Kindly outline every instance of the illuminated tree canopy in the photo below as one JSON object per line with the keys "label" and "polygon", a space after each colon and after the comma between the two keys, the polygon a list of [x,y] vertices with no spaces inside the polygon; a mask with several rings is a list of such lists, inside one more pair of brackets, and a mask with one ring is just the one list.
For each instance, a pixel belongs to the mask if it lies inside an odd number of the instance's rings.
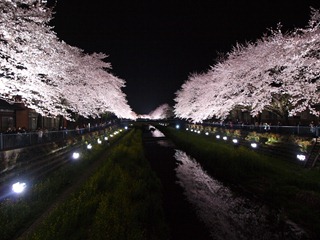
{"label": "illuminated tree canopy", "polygon": [[154,110],[149,113],[148,116],[149,119],[158,120],[163,119],[167,119],[173,116],[173,108],[171,107],[167,104],[163,104],[159,106]]}
{"label": "illuminated tree canopy", "polygon": [[101,53],[86,54],[80,49],[69,45],[59,40],[48,24],[52,17],[52,11],[37,1],[27,0],[0,0],[0,98],[9,102],[21,101],[28,107],[35,110],[45,116],[56,116],[60,115],[70,119],[73,112],[86,117],[97,117],[106,112],[112,112],[117,116],[123,118],[134,118],[134,114],[127,102],[126,97],[121,88],[125,86],[125,81],[115,76],[110,73],[111,64],[104,61],[107,56]]}
{"label": "illuminated tree canopy", "polygon": [[225,59],[212,66],[208,72],[201,74],[192,74],[176,94],[174,112],[177,117],[199,122],[213,117],[225,119],[233,108],[249,111],[253,117],[265,110],[272,112],[284,119],[289,116],[293,116],[308,110],[310,114],[319,115],[319,111],[315,108],[320,102],[320,15],[318,10],[312,9],[309,23],[305,29],[297,29],[285,34],[281,32],[280,26],[275,30],[271,30],[269,35],[265,36],[253,43],[247,43],[243,45],[238,44],[227,54]]}

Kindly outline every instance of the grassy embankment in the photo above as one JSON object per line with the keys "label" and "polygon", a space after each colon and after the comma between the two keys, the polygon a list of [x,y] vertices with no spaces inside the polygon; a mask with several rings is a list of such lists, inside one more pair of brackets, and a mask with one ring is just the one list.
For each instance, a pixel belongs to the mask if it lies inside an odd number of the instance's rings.
{"label": "grassy embankment", "polygon": [[320,237],[320,174],[319,169],[306,169],[293,163],[288,162],[281,158],[266,156],[257,153],[250,149],[242,147],[236,147],[214,139],[209,137],[171,128],[167,128],[159,126],[158,128],[168,137],[176,143],[177,147],[185,151],[197,160],[209,174],[222,181],[231,185],[239,187],[257,196],[271,206],[282,210],[285,216],[307,229],[316,238]]}
{"label": "grassy embankment", "polygon": [[[1,232],[0,239],[6,240],[14,238],[20,234],[38,218],[60,195],[65,189],[73,185],[81,175],[79,173],[83,172],[88,168],[100,157],[105,153],[107,149],[105,143],[101,145],[95,144],[93,151],[82,151],[80,160],[74,161],[51,173],[42,178],[32,182],[28,182],[28,184],[26,192],[20,196],[16,196],[9,197],[0,202],[0,226]],[[110,139],[110,143],[111,145],[123,136],[124,132]],[[92,139],[92,141],[96,142],[96,139]]]}
{"label": "grassy embankment", "polygon": [[115,239],[135,239],[139,240],[148,239],[167,239],[167,227],[164,220],[164,216],[162,207],[160,182],[151,169],[148,162],[144,156],[142,142],[141,131],[135,130],[130,133],[126,136],[111,150],[109,155],[97,172],[87,180],[80,190],[76,192],[66,201],[55,209],[51,214],[27,239],[106,239],[110,240]]}

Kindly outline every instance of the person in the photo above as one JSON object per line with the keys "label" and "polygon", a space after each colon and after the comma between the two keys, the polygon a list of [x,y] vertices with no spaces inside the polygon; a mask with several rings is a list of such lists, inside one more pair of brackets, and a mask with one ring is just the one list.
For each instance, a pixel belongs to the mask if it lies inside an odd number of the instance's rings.
{"label": "person", "polygon": [[312,120],[309,126],[310,126],[310,131],[311,133],[315,133],[315,128],[314,123]]}
{"label": "person", "polygon": [[38,138],[38,143],[41,143],[42,142],[43,132],[41,128],[38,128],[37,132]]}

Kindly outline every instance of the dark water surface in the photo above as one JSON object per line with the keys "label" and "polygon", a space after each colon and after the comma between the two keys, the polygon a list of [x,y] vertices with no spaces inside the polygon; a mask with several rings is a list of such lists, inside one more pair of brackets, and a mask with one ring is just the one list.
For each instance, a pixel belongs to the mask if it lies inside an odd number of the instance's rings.
{"label": "dark water surface", "polygon": [[[178,180],[176,176],[175,169],[177,167],[177,163],[174,157],[175,151],[173,147],[166,147],[154,141],[150,141],[144,142],[146,156],[150,162],[151,166],[161,181],[163,190],[163,197],[165,216],[170,229],[171,239],[174,240],[182,239],[187,240],[205,240],[210,239],[210,235],[204,224],[199,221],[195,211],[184,195],[182,187],[177,182]],[[171,145],[168,141],[163,141],[163,144]],[[149,137],[151,136],[146,133]]]}
{"label": "dark water surface", "polygon": [[146,129],[144,136],[144,143],[146,155],[153,169],[161,181],[163,188],[163,194],[164,208],[168,224],[171,231],[171,239],[199,239],[236,240],[241,239],[245,240],[258,239],[273,240],[284,239],[289,240],[308,239],[305,233],[293,223],[289,222],[283,223],[279,222],[277,211],[271,210],[264,205],[233,193],[230,189],[208,175],[195,160],[188,156],[185,152],[175,149],[175,147],[159,130],[149,131]]}

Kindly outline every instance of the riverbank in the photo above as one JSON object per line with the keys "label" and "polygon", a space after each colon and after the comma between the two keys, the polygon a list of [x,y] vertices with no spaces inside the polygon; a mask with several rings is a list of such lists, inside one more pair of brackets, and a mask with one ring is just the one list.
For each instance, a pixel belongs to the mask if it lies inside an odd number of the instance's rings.
{"label": "riverbank", "polygon": [[303,227],[307,232],[311,239],[319,239],[320,233],[320,190],[319,186],[320,178],[319,170],[307,170],[301,167],[279,159],[276,156],[272,157],[265,156],[256,153],[251,150],[240,147],[238,148],[219,142],[212,141],[209,137],[159,126],[159,129],[168,137],[174,141],[178,148],[183,150],[197,159],[209,174],[237,189],[241,189],[249,194],[258,198],[273,208],[279,209],[281,219],[278,221],[292,221]]}

